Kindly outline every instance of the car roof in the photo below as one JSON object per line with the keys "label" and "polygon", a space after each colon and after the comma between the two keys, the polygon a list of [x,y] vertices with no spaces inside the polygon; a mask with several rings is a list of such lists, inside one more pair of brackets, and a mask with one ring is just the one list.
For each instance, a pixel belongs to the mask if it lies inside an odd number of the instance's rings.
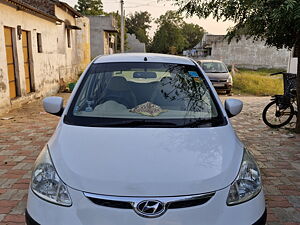
{"label": "car roof", "polygon": [[177,56],[164,54],[148,53],[123,53],[119,54],[115,54],[102,56],[99,56],[95,59],[94,64],[100,63],[104,63],[125,62],[145,62],[145,57],[147,58],[147,62],[148,62],[169,63],[195,65],[195,63],[190,59],[186,57]]}
{"label": "car roof", "polygon": [[216,60],[199,60],[197,61],[202,63],[205,62],[213,62],[224,63],[222,61]]}

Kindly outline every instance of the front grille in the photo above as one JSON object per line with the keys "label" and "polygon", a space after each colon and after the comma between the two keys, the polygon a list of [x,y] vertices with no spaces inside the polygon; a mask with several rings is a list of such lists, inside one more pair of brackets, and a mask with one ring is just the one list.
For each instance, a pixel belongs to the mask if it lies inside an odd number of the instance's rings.
{"label": "front grille", "polygon": [[227,80],[219,80],[211,79],[211,82],[217,83],[220,82],[227,82]]}
{"label": "front grille", "polygon": [[169,203],[168,209],[172,209],[185,208],[197,206],[202,205],[209,201],[213,196],[215,194],[210,194],[212,195],[203,196],[198,198],[190,199],[179,201],[177,201]]}
{"label": "front grille", "polygon": [[84,193],[85,196],[91,201],[95,204],[106,207],[116,208],[123,209],[133,209],[135,205],[136,205],[140,202],[147,199],[148,200],[150,199],[159,201],[165,204],[166,208],[171,209],[175,209],[192,207],[202,205],[209,201],[215,194],[216,193],[211,193],[200,195],[185,196],[173,197],[160,197],[156,198],[150,197],[152,198],[142,197],[123,197],[109,196]]}
{"label": "front grille", "polygon": [[88,197],[88,199],[92,201],[94,203],[101,206],[109,207],[113,208],[128,209],[132,209],[132,207],[131,203],[122,201],[109,200],[94,198]]}

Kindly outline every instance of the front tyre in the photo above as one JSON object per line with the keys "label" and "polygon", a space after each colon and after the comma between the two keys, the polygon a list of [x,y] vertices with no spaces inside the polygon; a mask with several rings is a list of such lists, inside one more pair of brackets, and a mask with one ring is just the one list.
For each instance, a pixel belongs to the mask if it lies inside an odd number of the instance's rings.
{"label": "front tyre", "polygon": [[280,109],[278,103],[277,105],[276,101],[272,101],[264,108],[262,116],[264,123],[268,126],[272,128],[279,128],[288,124],[292,119],[294,115],[294,108],[292,104],[291,104],[283,109]]}

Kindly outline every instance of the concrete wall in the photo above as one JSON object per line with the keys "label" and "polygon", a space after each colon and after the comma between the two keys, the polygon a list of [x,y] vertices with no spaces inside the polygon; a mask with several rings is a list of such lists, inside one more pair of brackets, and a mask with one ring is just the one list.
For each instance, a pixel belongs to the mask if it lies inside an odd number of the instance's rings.
{"label": "concrete wall", "polygon": [[[57,52],[60,58],[58,66],[59,79],[63,77],[64,81],[68,81],[76,79],[78,74],[85,68],[89,61],[86,57],[90,55],[89,40],[89,22],[88,18],[75,18],[70,15],[60,8],[55,5],[55,14],[57,17],[66,22],[57,26],[57,36],[59,47],[57,47]],[[71,25],[75,25],[81,28],[81,30],[71,30],[71,46],[69,49],[67,42],[67,31],[65,28],[66,23],[70,23]]]}
{"label": "concrete wall", "polygon": [[[75,19],[59,9],[56,9],[59,18],[63,20],[68,19],[72,21],[72,25],[78,23],[87,23],[86,29],[79,31],[72,30],[72,48],[67,49],[66,42],[64,24],[58,25],[55,22],[47,20],[14,8],[4,4],[0,3],[0,92],[0,113],[7,111],[13,107],[17,107],[21,104],[35,98],[39,98],[43,96],[54,94],[58,91],[60,78],[64,79],[65,81],[74,80],[83,69],[89,61],[89,56],[88,35],[89,29],[88,20],[83,20]],[[25,76],[22,43],[22,38],[20,41],[14,33],[16,40],[16,50],[17,60],[16,70],[18,74],[20,82],[20,95],[15,99],[10,99],[9,92],[7,65],[4,34],[4,26],[10,27],[16,29],[18,25],[21,25],[22,29],[30,32],[30,38],[32,53],[33,82],[35,88],[34,92],[27,94],[25,86]],[[38,53],[37,46],[37,33],[41,33],[42,37],[42,53]],[[66,52],[58,52],[58,41],[63,40],[66,47]],[[80,39],[78,42],[76,38]]]}
{"label": "concrete wall", "polygon": [[241,67],[252,68],[279,68],[286,69],[288,64],[289,57],[290,51],[284,49],[278,50],[274,47],[269,47],[265,46],[264,42],[260,41],[254,41],[251,39],[242,38],[238,43],[233,39],[229,45],[227,40],[221,41],[217,41],[212,43],[212,52],[211,56],[204,58],[209,59],[213,59],[220,60],[229,65],[234,64]]}
{"label": "concrete wall", "polygon": [[291,58],[289,62],[288,68],[288,72],[291,73],[297,74],[297,69],[298,59],[296,58]]}
{"label": "concrete wall", "polygon": [[75,40],[76,38],[76,46],[77,52],[76,52],[78,59],[78,60],[80,63],[79,69],[81,73],[91,61],[90,42],[90,26],[89,19],[86,17],[79,17],[81,18],[76,18],[76,25],[82,28],[82,30],[76,31],[75,36],[76,34]]}
{"label": "concrete wall", "polygon": [[215,42],[223,41],[223,40],[225,36],[226,35],[216,35],[205,33],[202,39],[201,44],[202,46],[209,45]]}
{"label": "concrete wall", "polygon": [[291,52],[290,55],[288,65],[288,72],[291,73],[297,74],[298,59],[295,57],[293,57],[293,52]]}
{"label": "concrete wall", "polygon": [[135,34],[129,34],[128,32],[127,37],[127,47],[126,52],[136,52],[134,53],[142,52],[146,52],[145,45],[145,43],[141,43],[136,37]]}
{"label": "concrete wall", "polygon": [[112,15],[108,16],[88,16],[88,17],[90,21],[90,39],[91,57],[92,59],[98,56],[98,55],[102,55],[109,54],[109,35],[107,31],[116,31],[116,24],[115,20]]}

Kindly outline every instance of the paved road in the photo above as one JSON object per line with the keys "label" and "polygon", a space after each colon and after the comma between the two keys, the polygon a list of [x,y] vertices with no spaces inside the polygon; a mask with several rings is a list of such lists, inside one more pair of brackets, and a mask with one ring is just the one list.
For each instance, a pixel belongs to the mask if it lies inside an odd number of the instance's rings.
{"label": "paved road", "polygon": [[[266,127],[261,120],[261,111],[270,99],[267,97],[237,97],[245,102],[244,110],[241,114],[231,120],[240,138],[252,152],[260,165],[262,172],[268,207],[268,225],[300,225],[300,135],[294,135],[287,129],[273,130]],[[58,121],[57,117],[44,113],[40,102],[34,102],[0,117],[5,118],[14,117],[7,120],[0,120],[0,225],[19,225],[24,224],[24,218],[23,214],[26,206],[27,190],[33,164],[39,152],[52,134]]]}

